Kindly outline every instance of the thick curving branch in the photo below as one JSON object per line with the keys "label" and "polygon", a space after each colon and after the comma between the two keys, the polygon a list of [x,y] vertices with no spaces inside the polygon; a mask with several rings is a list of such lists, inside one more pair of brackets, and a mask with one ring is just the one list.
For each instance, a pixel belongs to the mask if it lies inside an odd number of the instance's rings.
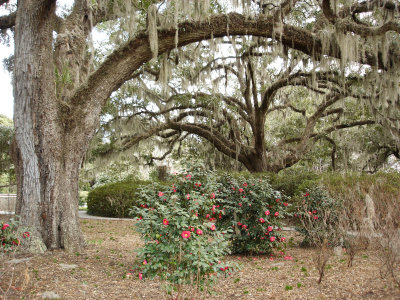
{"label": "thick curving branch", "polygon": [[[73,113],[69,117],[76,121],[83,115],[93,118],[91,111],[95,113],[93,127],[97,122],[98,110],[102,107],[112,92],[117,89],[127,80],[131,77],[133,72],[146,62],[150,61],[152,57],[148,36],[145,32],[142,32],[110,55],[104,62],[71,97],[71,106],[75,108]],[[271,18],[263,17],[256,19],[251,19],[236,13],[225,15],[211,16],[208,21],[198,22],[182,22],[178,27],[179,36],[178,47],[202,40],[230,35],[250,35],[268,37],[273,37],[273,23]],[[283,44],[313,56],[317,59],[322,55],[322,46],[320,38],[306,30],[284,24],[282,33],[279,38]],[[159,54],[175,48],[175,29],[159,30]],[[366,53],[365,57],[361,58],[359,62],[373,65],[377,64],[383,67],[383,63],[376,62],[376,56],[371,53]],[[340,57],[336,47],[332,47],[327,54],[336,57]],[[227,28],[231,24],[236,24],[230,28],[228,33]]]}
{"label": "thick curving branch", "polygon": [[11,28],[15,26],[16,14],[16,12],[12,13],[8,15],[5,15],[0,17],[0,30],[10,29]]}
{"label": "thick curving branch", "polygon": [[352,32],[357,34],[363,37],[376,36],[381,35],[389,31],[393,31],[399,33],[400,33],[400,24],[395,21],[389,21],[381,26],[366,26],[366,25],[353,22],[347,19],[342,19],[337,15],[333,11],[331,7],[331,0],[322,0],[322,6],[323,12],[328,21],[337,26],[337,27],[345,32]]}

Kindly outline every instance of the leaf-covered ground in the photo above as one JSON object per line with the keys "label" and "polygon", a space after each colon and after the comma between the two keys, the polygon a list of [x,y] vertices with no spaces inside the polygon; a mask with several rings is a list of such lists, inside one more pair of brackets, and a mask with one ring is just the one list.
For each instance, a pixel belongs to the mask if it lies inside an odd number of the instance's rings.
{"label": "leaf-covered ground", "polygon": [[[172,299],[164,291],[160,282],[156,280],[139,280],[136,273],[127,276],[135,259],[135,249],[141,245],[141,241],[133,227],[133,220],[93,220],[81,220],[82,227],[88,245],[83,253],[66,253],[62,251],[55,251],[36,256],[18,255],[15,258],[3,255],[1,259],[1,287],[8,292],[2,299],[41,299],[56,294],[62,299]],[[241,270],[226,278],[221,278],[214,287],[212,294],[198,293],[188,288],[186,292],[187,298],[192,299],[400,299],[400,289],[396,287],[388,277],[382,278],[379,252],[371,250],[362,251],[356,254],[352,267],[347,267],[347,254],[331,256],[326,268],[326,275],[320,285],[317,284],[318,274],[312,261],[316,250],[299,248],[295,242],[288,246],[285,255],[277,253],[272,258],[268,256],[232,256],[228,258],[241,264]],[[19,263],[13,263],[12,259],[19,259]],[[300,237],[294,236],[296,242]]]}

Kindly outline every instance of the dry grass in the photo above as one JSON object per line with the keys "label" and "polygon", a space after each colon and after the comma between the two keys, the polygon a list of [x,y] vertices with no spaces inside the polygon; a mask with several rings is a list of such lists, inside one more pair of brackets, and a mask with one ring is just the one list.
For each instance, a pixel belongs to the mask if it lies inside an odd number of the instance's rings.
{"label": "dry grass", "polygon": [[[140,281],[137,276],[125,277],[135,260],[135,249],[143,243],[133,229],[133,221],[82,220],[81,223],[88,245],[83,253],[66,253],[62,251],[54,251],[38,256],[17,256],[30,260],[15,264],[14,279],[6,299],[42,299],[42,294],[47,291],[53,291],[63,299],[168,299],[163,290],[159,281],[147,280]],[[319,273],[314,267],[313,260],[317,250],[296,247],[299,237],[290,232],[295,242],[287,248],[285,255],[290,255],[293,260],[284,260],[284,255],[278,254],[271,258],[267,256],[234,256],[227,258],[242,263],[242,270],[227,278],[221,278],[215,286],[212,295],[204,294],[195,297],[205,299],[400,299],[400,291],[389,279],[380,277],[380,261],[378,252],[369,250],[360,250],[354,258],[352,268],[347,268],[347,256],[331,256],[326,264],[324,279],[321,284],[317,284]],[[5,278],[9,278],[11,268],[3,269],[2,285],[5,284]],[[1,266],[9,266],[9,257],[3,257]],[[73,269],[63,269],[61,264],[76,265]],[[189,289],[186,295],[191,295]]]}

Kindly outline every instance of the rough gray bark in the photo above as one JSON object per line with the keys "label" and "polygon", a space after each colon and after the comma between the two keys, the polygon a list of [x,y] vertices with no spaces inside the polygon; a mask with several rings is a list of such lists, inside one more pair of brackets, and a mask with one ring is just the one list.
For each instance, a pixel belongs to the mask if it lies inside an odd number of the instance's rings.
{"label": "rough gray bark", "polygon": [[15,133],[18,152],[18,203],[16,213],[21,216],[22,223],[32,229],[32,243],[36,248],[31,251],[42,251],[46,248],[51,249],[64,248],[72,251],[80,248],[83,244],[83,237],[80,230],[78,216],[78,174],[84,151],[72,150],[66,135],[60,112],[60,103],[56,97],[54,68],[52,48],[54,21],[55,1],[19,1],[15,29],[14,100],[15,98],[14,115]]}

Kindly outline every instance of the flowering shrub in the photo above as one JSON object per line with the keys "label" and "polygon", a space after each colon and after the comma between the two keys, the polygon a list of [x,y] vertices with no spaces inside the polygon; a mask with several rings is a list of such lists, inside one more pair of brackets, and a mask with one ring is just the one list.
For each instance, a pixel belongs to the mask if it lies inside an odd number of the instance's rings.
{"label": "flowering shrub", "polygon": [[231,248],[233,253],[269,253],[275,248],[281,248],[282,243],[286,239],[281,235],[282,219],[288,215],[287,210],[289,205],[285,197],[278,192],[272,189],[266,178],[250,177],[246,179],[243,177],[233,177],[227,174],[220,176],[218,181],[222,184],[217,194],[218,200],[215,210],[211,211],[211,216],[217,220],[217,226],[224,229],[232,228],[234,231],[232,238]]}
{"label": "flowering shrub", "polygon": [[319,187],[314,187],[306,190],[301,197],[301,199],[297,199],[297,211],[294,216],[298,218],[300,224],[296,228],[297,231],[304,235],[304,239],[301,244],[304,246],[317,245],[321,245],[325,239],[328,242],[330,246],[335,246],[338,242],[341,236],[339,223],[342,209],[342,202],[339,200],[331,198],[328,193]]}
{"label": "flowering shrub", "polygon": [[229,276],[233,266],[222,261],[224,255],[229,254],[228,239],[230,230],[222,230],[215,223],[215,219],[208,217],[209,213],[215,206],[215,196],[217,184],[211,173],[206,173],[199,171],[174,176],[170,186],[155,184],[151,187],[144,187],[139,194],[141,203],[139,208],[132,208],[132,214],[138,216],[136,227],[144,240],[145,244],[138,252],[138,259],[140,263],[137,276],[141,279],[158,277],[168,282],[179,292],[184,284],[196,285],[199,289],[203,289],[213,282],[216,276],[221,275]]}
{"label": "flowering shrub", "polygon": [[20,226],[20,221],[13,219],[8,222],[0,223],[0,237],[1,243],[0,248],[3,252],[7,252],[16,250],[21,244],[26,239],[30,237],[30,233]]}

